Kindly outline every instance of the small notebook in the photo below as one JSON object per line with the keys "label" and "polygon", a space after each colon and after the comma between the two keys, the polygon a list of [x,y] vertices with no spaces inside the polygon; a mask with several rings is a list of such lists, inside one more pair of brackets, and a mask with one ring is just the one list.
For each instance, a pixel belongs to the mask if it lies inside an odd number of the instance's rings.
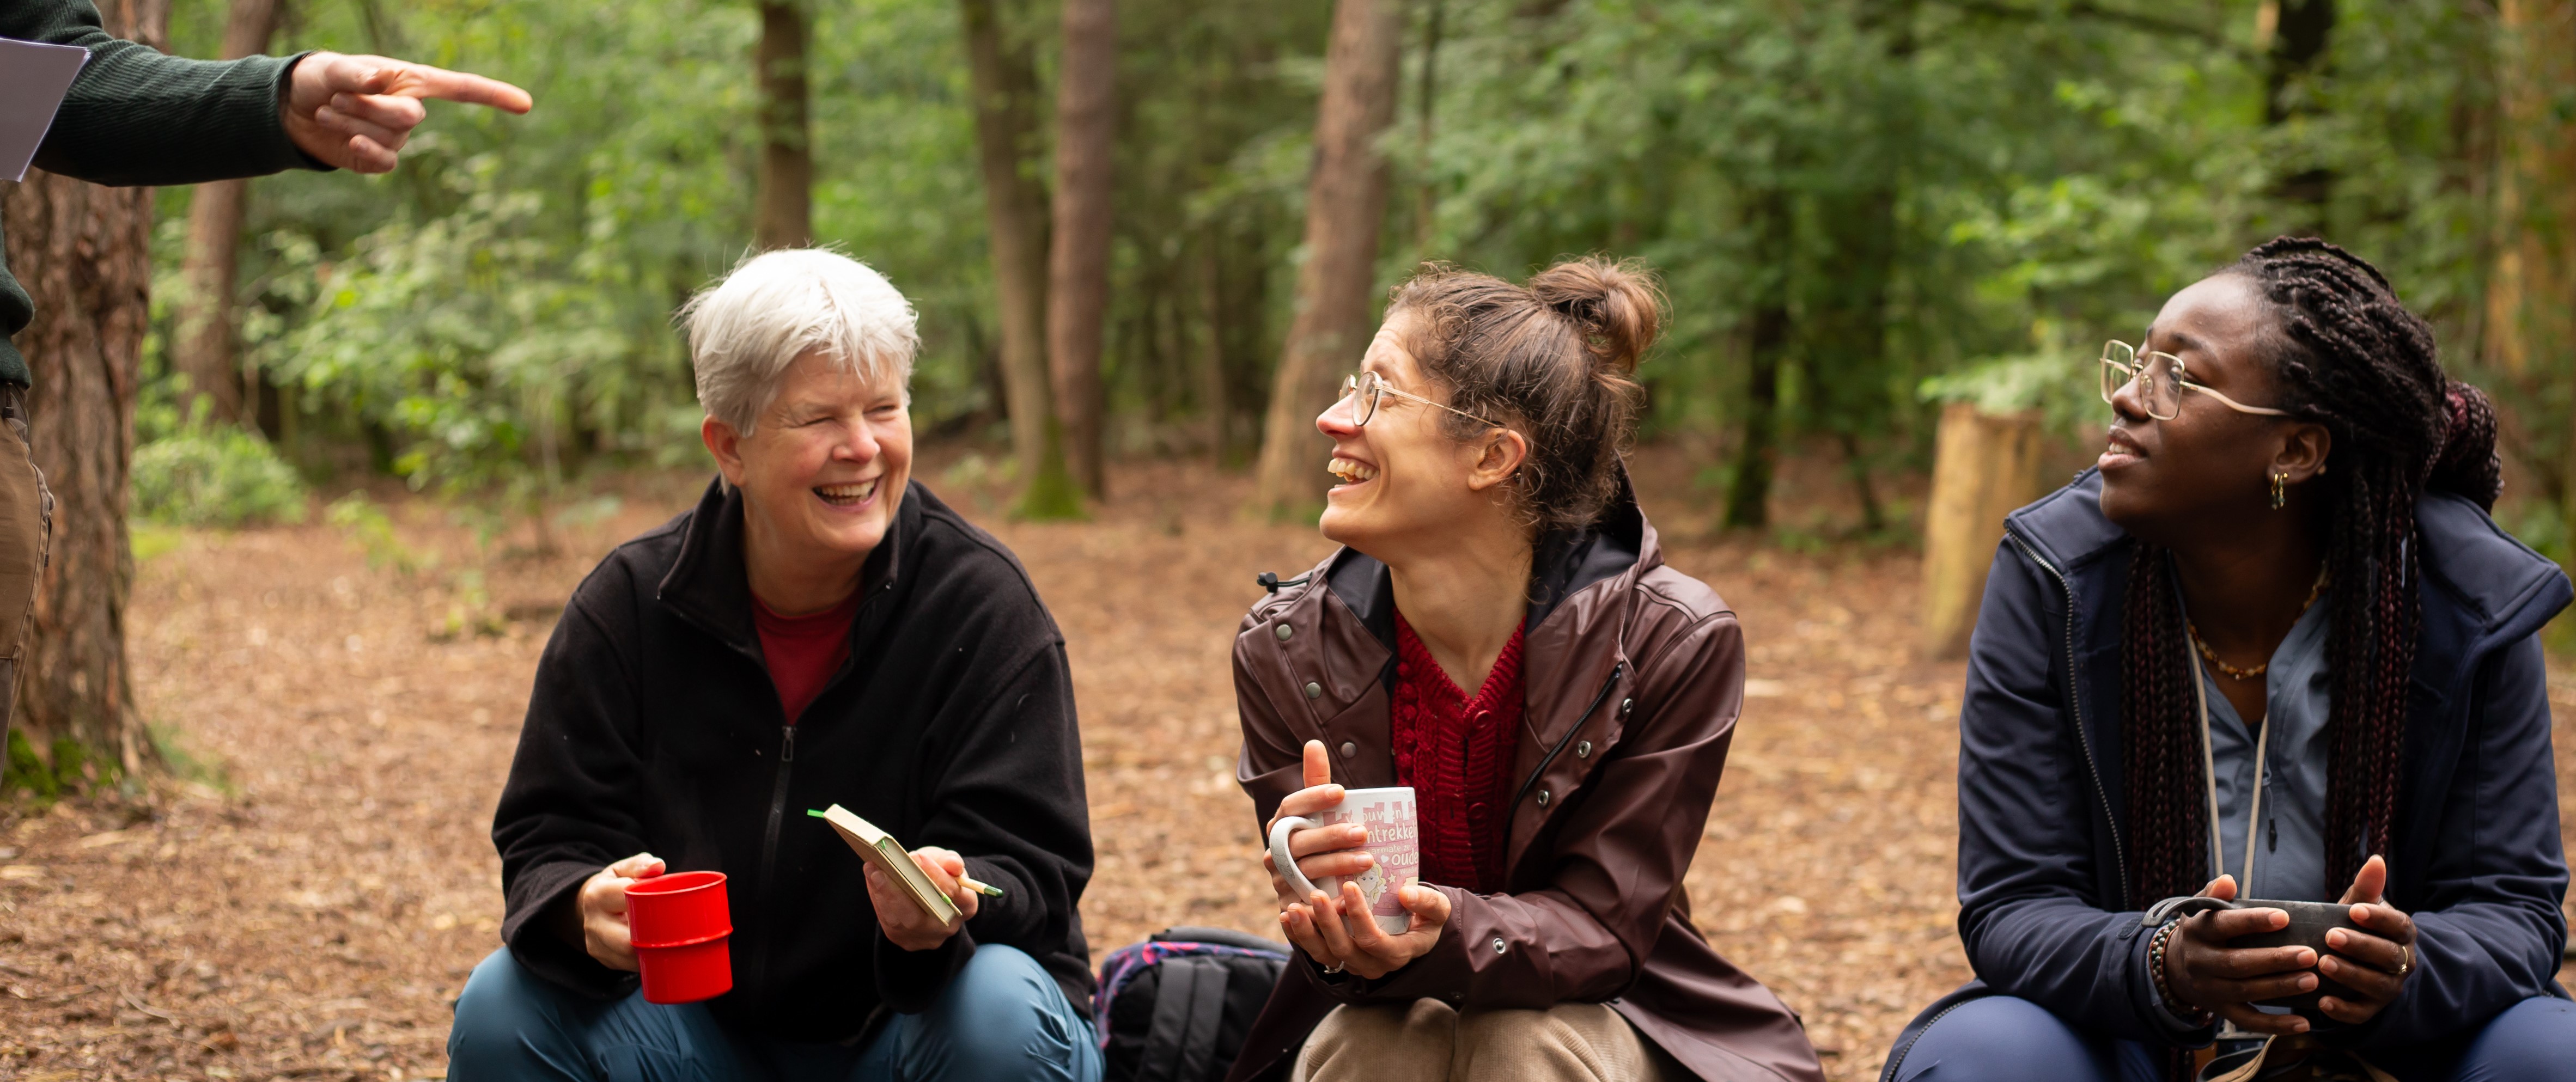
{"label": "small notebook", "polygon": [[955,903],[935,886],[923,872],[903,845],[887,833],[835,803],[821,812],[808,812],[828,822],[862,858],[891,880],[901,885],[925,913],[944,926],[953,924],[960,915]]}
{"label": "small notebook", "polygon": [[90,55],[84,48],[0,38],[0,179],[20,181],[44,138],[67,91]]}

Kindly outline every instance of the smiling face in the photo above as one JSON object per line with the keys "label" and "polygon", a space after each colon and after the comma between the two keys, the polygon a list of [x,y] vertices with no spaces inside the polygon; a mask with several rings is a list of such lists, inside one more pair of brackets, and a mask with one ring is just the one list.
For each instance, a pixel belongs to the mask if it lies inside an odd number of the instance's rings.
{"label": "smiling face", "polygon": [[[2098,463],[2103,481],[2100,505],[2106,517],[2136,537],[2167,546],[2206,536],[2222,536],[2269,508],[2271,475],[2284,472],[2289,485],[2303,484],[2321,470],[2331,440],[2322,425],[2241,413],[2205,394],[2186,390],[2173,420],[2150,418],[2134,381],[2113,395],[2115,418]],[[2189,379],[2249,406],[2278,406],[2286,394],[2260,353],[2268,312],[2250,281],[2236,274],[2219,274],[2174,294],[2159,314],[2139,350],[2167,352],[2181,359]]]}
{"label": "smiling face", "polygon": [[[835,367],[825,357],[810,353],[795,360],[782,375],[775,398],[758,415],[751,434],[743,437],[722,421],[707,418],[702,432],[727,481],[742,491],[752,558],[776,558],[794,566],[774,569],[788,579],[823,577],[855,568],[883,540],[902,499],[912,460],[912,432],[900,374],[893,365],[880,365],[881,377],[873,381]],[[793,598],[762,599],[785,612],[806,608]]]}
{"label": "smiling face", "polygon": [[[1526,455],[1519,434],[1506,431],[1459,442],[1444,430],[1448,412],[1389,392],[1365,427],[1354,424],[1360,405],[1355,394],[1336,402],[1317,417],[1317,428],[1336,442],[1327,467],[1340,482],[1327,493],[1327,506],[1319,524],[1325,537],[1392,564],[1418,551],[1433,551],[1458,532],[1491,521],[1509,523],[1507,496],[1500,487]],[[1390,388],[1446,404],[1448,389],[1432,384],[1403,344],[1405,316],[1398,312],[1382,326],[1363,360],[1362,370],[1376,373]]]}

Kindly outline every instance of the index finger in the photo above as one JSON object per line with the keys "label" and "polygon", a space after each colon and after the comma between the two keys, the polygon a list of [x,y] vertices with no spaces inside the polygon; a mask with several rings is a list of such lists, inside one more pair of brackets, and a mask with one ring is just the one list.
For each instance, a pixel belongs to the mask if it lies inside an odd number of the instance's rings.
{"label": "index finger", "polygon": [[917,850],[910,854],[916,865],[920,867],[942,894],[954,896],[959,888],[954,877],[943,867],[943,862],[926,850]]}
{"label": "index finger", "polygon": [[2415,925],[2408,914],[2384,903],[2360,903],[2352,906],[2350,914],[2356,923],[2397,944],[2412,944],[2416,937]]}
{"label": "index finger", "polygon": [[2201,922],[2200,939],[2222,943],[2239,937],[2275,931],[2288,926],[2288,914],[2282,910],[2269,908],[2211,911],[2185,923]]}
{"label": "index finger", "polygon": [[1327,783],[1299,790],[1283,799],[1273,817],[1274,823],[1279,817],[1308,815],[1335,807],[1345,798],[1342,786]]}
{"label": "index finger", "polygon": [[492,107],[516,114],[525,114],[533,108],[533,101],[528,92],[514,85],[471,73],[457,72],[425,65],[406,63],[394,83],[384,93],[415,98],[431,98]]}

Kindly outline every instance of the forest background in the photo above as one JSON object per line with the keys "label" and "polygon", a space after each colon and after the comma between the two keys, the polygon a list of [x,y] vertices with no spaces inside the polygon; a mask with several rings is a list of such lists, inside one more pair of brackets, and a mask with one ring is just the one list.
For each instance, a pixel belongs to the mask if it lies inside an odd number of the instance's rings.
{"label": "forest background", "polygon": [[[2375,261],[2438,329],[2453,374],[2486,385],[2506,410],[2507,529],[2564,563],[2576,559],[2576,5],[2566,0],[1658,0],[670,0],[114,0],[102,6],[182,56],[325,49],[392,54],[518,82],[539,102],[526,118],[437,105],[391,176],[287,175],[156,193],[139,244],[141,331],[100,392],[135,442],[92,474],[134,492],[81,513],[115,521],[58,548],[56,606],[97,609],[103,631],[30,668],[5,786],[48,789],[130,773],[155,755],[126,701],[121,614],[131,563],[125,517],[200,525],[286,519],[372,475],[447,493],[494,538],[593,514],[589,478],[696,460],[698,416],[674,308],[753,249],[829,243],[887,273],[922,313],[914,423],[925,439],[970,444],[969,481],[1020,486],[1023,516],[1079,516],[1111,457],[1197,456],[1262,477],[1251,515],[1310,510],[1325,478],[1298,439],[1363,346],[1386,288],[1429,259],[1514,277],[1561,256],[1603,252],[1659,271],[1672,300],[1673,334],[1641,371],[1651,399],[1644,439],[1690,446],[1720,523],[1785,542],[1911,542],[1942,403],[2040,412],[2077,462],[2101,415],[2091,362],[2104,338],[2136,339],[2166,294],[2277,233],[2321,234]],[[1774,522],[1773,476],[1784,454],[1833,462],[1848,511]],[[327,512],[362,530],[382,518],[356,497]],[[12,264],[26,241],[12,193]]]}

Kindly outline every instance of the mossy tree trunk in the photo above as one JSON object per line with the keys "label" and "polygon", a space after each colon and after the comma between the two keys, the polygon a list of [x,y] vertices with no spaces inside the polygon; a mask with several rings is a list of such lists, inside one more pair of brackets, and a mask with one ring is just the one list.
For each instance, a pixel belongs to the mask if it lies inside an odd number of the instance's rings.
{"label": "mossy tree trunk", "polygon": [[[132,777],[157,760],[142,718],[133,705],[127,655],[126,616],[133,566],[125,512],[141,351],[147,328],[152,189],[103,187],[33,170],[0,201],[7,219],[7,261],[35,302],[35,319],[14,340],[28,359],[35,384],[29,398],[33,457],[56,497],[49,564],[37,587],[30,638],[16,690],[16,727],[9,771],[12,782],[48,793],[59,786],[94,786]],[[165,40],[169,0],[103,0],[98,4],[108,33],[158,46]]]}
{"label": "mossy tree trunk", "polygon": [[1001,370],[1015,455],[1024,484],[1017,514],[1034,520],[1078,517],[1081,503],[1065,464],[1060,427],[1055,417],[1045,335],[1048,267],[1048,195],[1037,172],[1041,146],[1036,121],[1040,96],[1031,44],[1014,29],[1028,24],[1027,0],[961,0],[960,11],[974,105],[977,142],[998,308]]}
{"label": "mossy tree trunk", "polygon": [[1313,417],[1332,402],[1340,375],[1356,369],[1370,339],[1376,260],[1392,174],[1379,143],[1395,117],[1404,14],[1399,0],[1339,0],[1335,7],[1315,135],[1314,163],[1305,200],[1304,262],[1299,266],[1292,321],[1274,379],[1256,477],[1255,514],[1275,518],[1304,514],[1320,503],[1325,487],[1325,459]]}
{"label": "mossy tree trunk", "polygon": [[1060,423],[1067,466],[1085,493],[1097,499],[1105,494],[1102,364],[1104,323],[1109,302],[1108,275],[1114,213],[1114,168],[1116,122],[1117,14],[1115,0],[1063,0],[1062,47],[1056,107],[1055,181],[1047,295],[1047,340],[1056,415]]}

